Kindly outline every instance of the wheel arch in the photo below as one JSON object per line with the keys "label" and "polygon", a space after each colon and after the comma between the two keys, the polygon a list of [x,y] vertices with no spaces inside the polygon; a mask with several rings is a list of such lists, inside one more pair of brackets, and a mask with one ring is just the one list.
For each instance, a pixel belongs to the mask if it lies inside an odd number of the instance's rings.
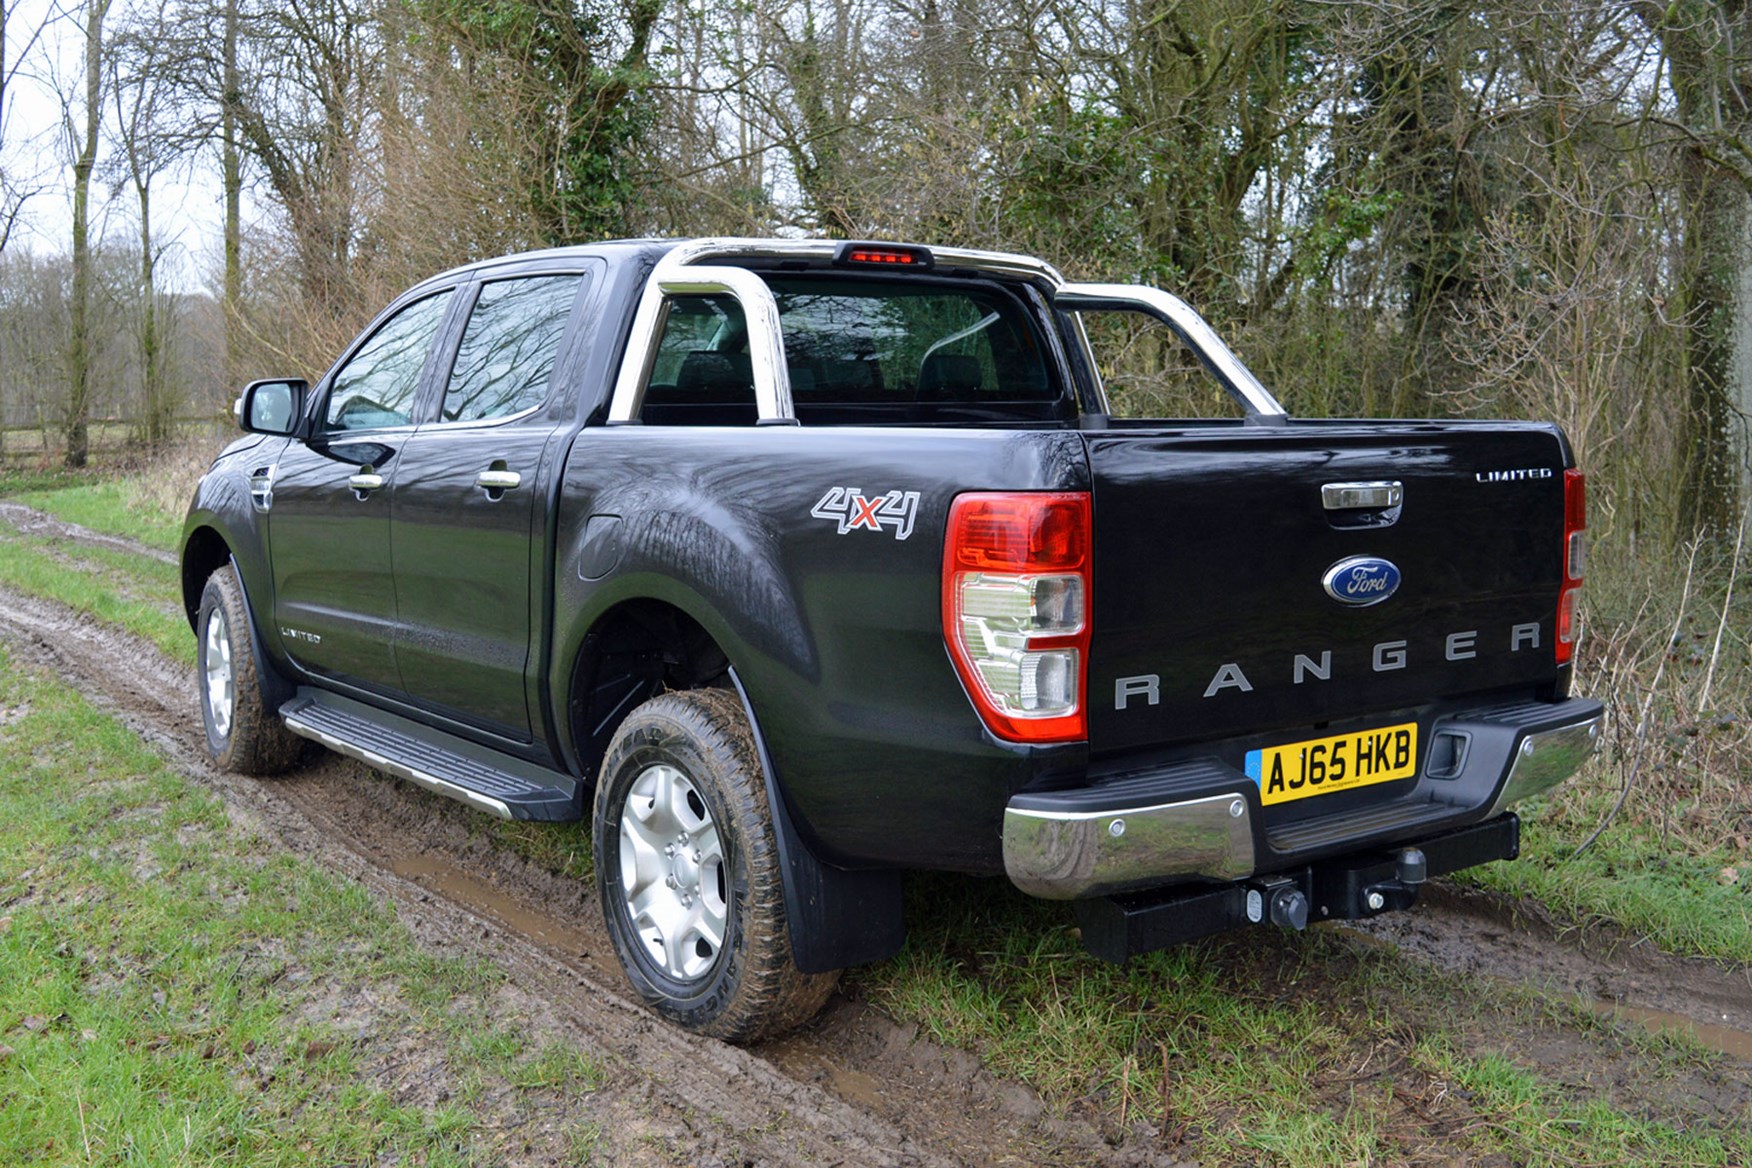
{"label": "wheel arch", "polygon": [[671,600],[642,595],[621,600],[597,616],[583,636],[571,665],[566,710],[567,729],[585,781],[592,782],[617,727],[638,704],[665,690],[709,687],[734,689],[753,732],[778,845],[793,959],[803,973],[818,973],[881,960],[897,952],[905,936],[900,874],[892,870],[849,870],[827,864],[816,855],[798,829],[764,738],[755,702],[732,658],[728,634],[715,634],[706,622]]}
{"label": "wheel arch", "polygon": [[180,562],[182,597],[185,613],[191,628],[195,627],[205,584],[212,573],[232,562],[231,548],[223,536],[211,526],[200,526],[191,531],[185,540]]}
{"label": "wheel arch", "polygon": [[268,651],[245,572],[224,536],[215,528],[203,525],[192,528],[184,540],[180,562],[181,582],[185,614],[197,638],[201,633],[198,624],[202,598],[208,578],[228,565],[235,571],[249,621],[251,651],[265,702],[276,708],[295,696],[296,686],[276,664]]}

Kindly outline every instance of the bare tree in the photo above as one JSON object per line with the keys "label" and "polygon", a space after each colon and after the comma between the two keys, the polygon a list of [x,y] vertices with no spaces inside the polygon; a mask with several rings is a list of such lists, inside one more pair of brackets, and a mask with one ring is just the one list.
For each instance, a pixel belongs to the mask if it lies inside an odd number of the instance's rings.
{"label": "bare tree", "polygon": [[1745,0],[1708,0],[1698,3],[1661,5],[1644,0],[1631,0],[1630,7],[1660,40],[1676,113],[1674,128],[1684,137],[1679,149],[1679,189],[1682,195],[1682,301],[1686,325],[1685,396],[1690,447],[1683,491],[1692,527],[1726,538],[1738,522],[1740,473],[1735,457],[1732,357],[1738,275],[1743,263],[1752,188],[1752,5]]}
{"label": "bare tree", "polygon": [[[104,39],[102,34],[111,0],[87,0],[84,16],[85,31],[83,105],[68,102],[66,109],[67,132],[74,145],[72,247],[73,276],[67,352],[67,396],[63,421],[66,465],[83,468],[89,456],[89,428],[94,350],[92,319],[94,279],[91,250],[90,211],[91,182],[100,142]],[[74,124],[76,111],[82,119],[82,127]]]}
{"label": "bare tree", "polygon": [[33,24],[26,24],[20,17],[18,0],[0,0],[0,256],[4,255],[27,201],[45,186],[35,168],[18,168],[11,156],[17,148],[12,121],[12,106],[17,82],[24,64],[41,40],[52,16],[52,11]]}
{"label": "bare tree", "polygon": [[172,301],[158,289],[157,269],[163,247],[154,237],[152,190],[154,179],[175,160],[175,139],[167,134],[171,114],[169,86],[163,60],[167,45],[162,34],[169,8],[168,0],[158,0],[157,4],[134,12],[132,22],[113,43],[108,65],[114,110],[119,182],[131,186],[137,205],[140,255],[136,313],[141,387],[138,434],[147,447],[157,449],[170,440],[179,400],[167,372],[168,336],[173,326]]}

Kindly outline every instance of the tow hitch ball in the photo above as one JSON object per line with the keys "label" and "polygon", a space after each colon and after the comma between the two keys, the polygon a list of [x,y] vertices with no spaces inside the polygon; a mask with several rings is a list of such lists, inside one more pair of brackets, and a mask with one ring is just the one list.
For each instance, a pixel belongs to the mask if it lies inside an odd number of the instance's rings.
{"label": "tow hitch ball", "polygon": [[1355,919],[1386,911],[1408,908],[1415,901],[1428,873],[1428,860],[1420,849],[1410,846],[1401,850],[1390,860],[1364,866],[1326,870],[1311,869],[1296,874],[1258,879],[1248,885],[1245,907],[1247,919],[1253,923],[1269,922],[1280,927],[1301,931],[1316,911],[1320,918]]}

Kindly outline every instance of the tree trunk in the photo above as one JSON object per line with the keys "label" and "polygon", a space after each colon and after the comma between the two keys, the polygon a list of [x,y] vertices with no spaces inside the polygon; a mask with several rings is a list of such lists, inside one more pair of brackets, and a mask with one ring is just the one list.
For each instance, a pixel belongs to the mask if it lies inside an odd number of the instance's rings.
{"label": "tree trunk", "polygon": [[237,66],[239,0],[226,0],[224,11],[221,116],[221,162],[224,205],[223,242],[224,267],[223,308],[226,380],[228,389],[239,382],[241,287],[241,238],[240,219],[241,165],[237,119],[240,81]]}
{"label": "tree trunk", "polygon": [[88,462],[91,377],[93,359],[91,322],[92,280],[89,234],[90,185],[99,139],[102,48],[102,26],[110,0],[90,0],[86,30],[84,131],[74,169],[72,244],[73,279],[70,312],[70,334],[67,359],[68,395],[63,428],[66,466],[80,468]]}
{"label": "tree trunk", "polygon": [[1684,277],[1686,284],[1686,366],[1685,403],[1689,450],[1681,494],[1682,518],[1696,531],[1731,537],[1738,519],[1739,472],[1735,457],[1732,363],[1735,322],[1736,261],[1745,231],[1747,198],[1744,189],[1695,148],[1687,148],[1681,176],[1685,198]]}
{"label": "tree trunk", "polygon": [[1691,7],[1661,7],[1645,0],[1632,6],[1640,18],[1660,39],[1679,118],[1693,136],[1680,150],[1680,188],[1683,199],[1679,275],[1684,328],[1685,370],[1684,417],[1686,457],[1680,495],[1681,523],[1698,532],[1730,537],[1738,522],[1740,473],[1735,460],[1733,358],[1736,265],[1748,222],[1747,178],[1725,162],[1722,143],[1743,141],[1752,130],[1752,108],[1746,97],[1745,61],[1735,59],[1732,44],[1751,31],[1752,9],[1744,0],[1718,0]]}
{"label": "tree trunk", "polygon": [[154,252],[150,213],[150,185],[144,177],[136,177],[135,183],[139,206],[141,257],[140,286],[142,301],[139,339],[142,370],[142,416],[140,429],[145,445],[152,450],[162,449],[170,439],[171,413],[164,368],[163,322],[155,280],[156,257]]}

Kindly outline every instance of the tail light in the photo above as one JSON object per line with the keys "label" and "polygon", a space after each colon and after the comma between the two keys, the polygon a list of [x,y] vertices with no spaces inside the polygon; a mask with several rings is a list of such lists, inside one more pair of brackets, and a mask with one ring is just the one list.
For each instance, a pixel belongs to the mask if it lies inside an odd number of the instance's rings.
{"label": "tail light", "polygon": [[1572,660],[1576,641],[1576,609],[1577,595],[1584,578],[1586,555],[1586,499],[1585,476],[1579,470],[1564,470],[1564,569],[1557,610],[1555,655],[1557,664],[1567,664]]}
{"label": "tail light", "polygon": [[990,731],[1002,739],[1031,743],[1074,742],[1087,738],[1086,680],[1090,625],[1090,539],[1092,513],[1089,493],[968,493],[955,498],[949,513],[943,583],[943,624],[946,643],[965,687]]}

